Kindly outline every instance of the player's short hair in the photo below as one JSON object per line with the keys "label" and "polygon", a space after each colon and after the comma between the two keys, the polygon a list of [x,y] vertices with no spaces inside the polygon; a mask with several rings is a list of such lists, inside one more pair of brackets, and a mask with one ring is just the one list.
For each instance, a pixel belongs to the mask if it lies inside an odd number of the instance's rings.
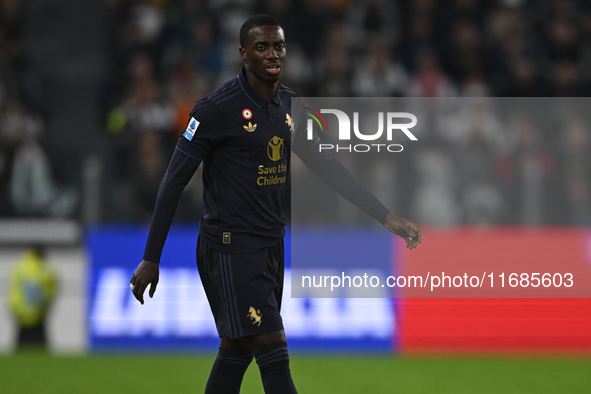
{"label": "player's short hair", "polygon": [[266,14],[258,14],[251,17],[244,22],[240,30],[239,36],[240,42],[240,47],[244,48],[248,39],[249,32],[254,28],[265,26],[280,26],[279,20],[270,15]]}

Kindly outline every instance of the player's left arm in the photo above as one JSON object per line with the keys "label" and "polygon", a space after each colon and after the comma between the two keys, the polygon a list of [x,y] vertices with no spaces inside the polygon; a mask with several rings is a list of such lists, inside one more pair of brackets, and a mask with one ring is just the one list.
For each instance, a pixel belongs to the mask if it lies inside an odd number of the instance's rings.
{"label": "player's left arm", "polygon": [[404,239],[406,243],[406,247],[410,249],[416,248],[418,244],[422,242],[423,237],[421,229],[413,222],[407,219],[393,215],[394,214],[389,213],[386,217],[384,225],[389,231],[399,236]]}
{"label": "player's left arm", "polygon": [[292,148],[293,150],[312,172],[331,188],[385,226],[389,231],[399,236],[405,240],[407,248],[411,249],[416,248],[423,238],[422,231],[415,223],[407,219],[393,215],[341,162],[329,153],[319,150],[320,139],[316,135],[310,141],[305,138],[303,132],[297,132]]}

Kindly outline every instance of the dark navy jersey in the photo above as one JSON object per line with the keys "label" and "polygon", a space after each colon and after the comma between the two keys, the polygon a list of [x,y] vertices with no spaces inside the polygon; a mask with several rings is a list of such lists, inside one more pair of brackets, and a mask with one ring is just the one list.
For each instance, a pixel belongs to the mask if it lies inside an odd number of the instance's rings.
{"label": "dark navy jersey", "polygon": [[291,99],[298,96],[294,91],[280,84],[275,95],[270,100],[259,94],[247,83],[244,68],[239,75],[199,101],[191,112],[186,130],[180,138],[166,173],[160,187],[144,256],[145,260],[159,262],[162,249],[181,193],[199,165],[203,162],[204,210],[200,220],[200,232],[212,248],[229,253],[249,252],[274,245],[284,236],[285,219],[281,207],[290,161],[290,152],[292,148],[305,164],[325,182],[339,193],[383,224],[389,212],[339,161],[327,152],[318,152],[319,139],[307,140],[303,132],[298,133],[291,111]]}
{"label": "dark navy jersey", "polygon": [[[250,87],[241,73],[237,78],[225,84],[211,94],[199,101],[191,113],[189,126],[177,144],[177,149],[203,163],[204,205],[205,209],[200,222],[200,229],[213,248],[245,251],[273,245],[284,235],[285,220],[282,214],[281,204],[288,172],[291,144],[291,128],[289,124],[293,91],[281,85],[272,99],[267,99]],[[194,133],[189,129],[193,121],[197,122]]]}

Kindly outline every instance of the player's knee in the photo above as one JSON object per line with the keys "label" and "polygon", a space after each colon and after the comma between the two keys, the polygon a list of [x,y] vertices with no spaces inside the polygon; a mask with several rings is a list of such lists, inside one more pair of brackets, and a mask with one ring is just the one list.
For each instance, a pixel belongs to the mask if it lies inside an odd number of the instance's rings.
{"label": "player's knee", "polygon": [[217,357],[218,361],[224,364],[229,368],[230,368],[244,372],[253,359],[253,352],[249,350],[225,350],[220,348]]}
{"label": "player's knee", "polygon": [[267,346],[255,352],[254,356],[261,371],[273,369],[279,371],[285,369],[289,373],[289,356],[286,342],[277,342]]}

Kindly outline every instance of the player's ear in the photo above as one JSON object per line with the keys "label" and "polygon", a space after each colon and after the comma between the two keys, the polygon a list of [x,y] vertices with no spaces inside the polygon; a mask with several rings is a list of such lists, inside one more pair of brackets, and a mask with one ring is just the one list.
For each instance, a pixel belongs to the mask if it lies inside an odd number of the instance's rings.
{"label": "player's ear", "polygon": [[239,50],[242,61],[246,63],[246,50],[244,48],[240,47]]}

